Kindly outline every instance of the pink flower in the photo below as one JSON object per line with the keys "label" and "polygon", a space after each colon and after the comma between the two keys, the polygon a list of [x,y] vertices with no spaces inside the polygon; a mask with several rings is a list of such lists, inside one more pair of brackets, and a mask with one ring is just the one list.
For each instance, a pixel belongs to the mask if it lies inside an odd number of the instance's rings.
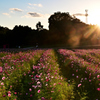
{"label": "pink flower", "polygon": [[47,86],[48,86],[48,84],[44,85]]}
{"label": "pink flower", "polygon": [[56,84],[57,83],[52,84],[55,86]]}
{"label": "pink flower", "polygon": [[3,81],[1,84],[2,85],[4,85]]}
{"label": "pink flower", "polygon": [[40,90],[38,90],[38,93],[40,93]]}
{"label": "pink flower", "polygon": [[97,88],[98,91],[100,91],[100,88]]}
{"label": "pink flower", "polygon": [[97,78],[100,78],[100,75],[97,75]]}
{"label": "pink flower", "polygon": [[11,85],[10,87],[12,87]]}
{"label": "pink flower", "polygon": [[38,77],[40,76],[36,75],[37,78],[40,78]]}
{"label": "pink flower", "polygon": [[30,76],[33,77],[33,75]]}
{"label": "pink flower", "polygon": [[31,87],[30,89],[29,87],[29,91],[32,91]]}
{"label": "pink flower", "polygon": [[40,84],[39,80],[37,83],[38,84]]}
{"label": "pink flower", "polygon": [[31,72],[34,73],[34,72],[35,71]]}
{"label": "pink flower", "polygon": [[57,77],[54,78],[57,79]]}
{"label": "pink flower", "polygon": [[17,92],[14,92],[14,94],[17,94]]}
{"label": "pink flower", "polygon": [[36,90],[37,86],[36,84],[36,86],[34,85],[31,86],[34,87]]}
{"label": "pink flower", "polygon": [[49,80],[47,77],[46,81],[48,82]]}
{"label": "pink flower", "polygon": [[35,78],[31,78],[32,82],[34,79]]}
{"label": "pink flower", "polygon": [[33,66],[33,69],[35,69],[35,66]]}
{"label": "pink flower", "polygon": [[60,84],[62,83],[57,83]]}
{"label": "pink flower", "polygon": [[78,87],[82,86],[80,85],[82,84],[78,84]]}
{"label": "pink flower", "polygon": [[2,72],[2,67],[0,67],[0,72]]}
{"label": "pink flower", "polygon": [[32,97],[32,94],[29,96]]}
{"label": "pink flower", "polygon": [[91,80],[88,81],[91,82]]}
{"label": "pink flower", "polygon": [[12,91],[8,91],[8,94],[12,93],[10,92]]}
{"label": "pink flower", "polygon": [[12,96],[10,95],[12,94],[8,94],[8,97]]}
{"label": "pink flower", "polygon": [[78,70],[75,71],[78,72]]}
{"label": "pink flower", "polygon": [[26,73],[24,73],[24,76],[26,76]]}
{"label": "pink flower", "polygon": [[6,77],[2,77],[2,80],[6,79],[4,78]]}

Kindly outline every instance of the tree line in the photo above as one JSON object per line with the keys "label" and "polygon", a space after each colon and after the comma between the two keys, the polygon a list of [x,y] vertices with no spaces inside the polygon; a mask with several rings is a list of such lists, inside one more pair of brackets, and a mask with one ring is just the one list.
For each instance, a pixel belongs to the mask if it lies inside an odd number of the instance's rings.
{"label": "tree line", "polygon": [[19,25],[19,26],[17,25],[11,30],[5,27],[0,26],[0,48],[4,47],[5,46],[10,48],[14,48],[19,46],[23,47],[32,46],[36,46],[37,42],[40,47],[45,46],[45,47],[52,46],[50,47],[57,46],[67,46],[71,47],[85,45],[96,45],[100,43],[99,38],[100,28],[95,25],[90,25],[85,23],[78,19],[74,16],[72,16],[67,12],[68,13],[62,12],[56,12],[50,16],[48,20],[49,26],[49,30],[43,28],[43,24],[42,26],[40,21],[36,24],[36,28],[38,29],[33,29],[28,26],[23,26]]}

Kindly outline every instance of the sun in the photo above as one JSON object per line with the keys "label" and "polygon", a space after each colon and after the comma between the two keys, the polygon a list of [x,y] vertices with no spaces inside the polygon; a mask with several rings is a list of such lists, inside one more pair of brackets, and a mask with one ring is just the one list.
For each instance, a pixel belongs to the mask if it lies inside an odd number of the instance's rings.
{"label": "sun", "polygon": [[99,18],[94,16],[95,17],[91,17],[89,20],[91,24],[95,25],[100,26],[100,16]]}
{"label": "sun", "polygon": [[96,19],[95,21],[95,25],[99,26],[97,27],[100,28],[100,19]]}
{"label": "sun", "polygon": [[100,12],[100,11],[94,11],[91,13],[90,14],[88,17],[89,23],[93,24],[94,25],[98,25],[96,26],[100,27],[100,13],[97,12]]}

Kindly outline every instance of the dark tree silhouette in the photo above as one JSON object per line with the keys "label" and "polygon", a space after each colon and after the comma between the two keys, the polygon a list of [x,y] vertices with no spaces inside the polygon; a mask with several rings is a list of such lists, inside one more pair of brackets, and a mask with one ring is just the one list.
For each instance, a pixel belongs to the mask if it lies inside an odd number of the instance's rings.
{"label": "dark tree silhouette", "polygon": [[41,31],[43,29],[43,25],[41,25],[41,22],[38,22],[36,25],[37,31]]}
{"label": "dark tree silhouette", "polygon": [[51,47],[54,46],[68,46],[85,45],[92,45],[99,44],[100,42],[99,37],[100,29],[95,25],[89,25],[82,22],[78,19],[76,17],[72,16],[67,12],[68,13],[55,12],[53,15],[52,14],[48,20],[49,24],[49,30],[43,29],[43,25],[41,25],[41,22],[38,22],[36,25],[37,30],[33,29],[29,28],[31,27],[25,26],[17,25],[11,30],[5,27],[1,27],[0,25],[0,48],[2,48],[4,44],[5,45],[9,44],[9,47],[15,47],[20,45],[22,47],[32,46],[36,46],[36,43],[38,43],[40,48],[40,46],[46,46],[50,45]]}
{"label": "dark tree silhouette", "polygon": [[[71,22],[73,19],[68,12],[67,13],[61,13],[61,12],[54,13],[53,15],[50,16],[50,18],[49,18],[49,28],[50,30],[54,30],[54,29],[61,29],[65,24],[69,24],[69,22]],[[67,22],[67,23],[66,23]],[[62,26],[63,25],[63,26]],[[62,26],[62,27],[61,27]]]}
{"label": "dark tree silhouette", "polygon": [[[60,44],[58,43],[62,44],[67,43],[67,41],[69,37],[69,32],[72,26],[72,23],[73,17],[71,16],[70,15],[67,11],[67,13],[56,12],[58,13],[54,13],[54,14],[50,16],[49,21],[49,29],[51,33],[51,35],[52,35],[54,39],[53,38],[54,41],[53,42],[57,44],[57,43]],[[66,42],[65,40],[66,38]]]}
{"label": "dark tree silhouette", "polygon": [[82,22],[78,19],[75,17],[71,16],[68,12],[66,13],[57,12],[50,16],[49,20],[48,18],[49,26],[50,33],[53,39],[52,38],[53,42],[54,43],[59,44],[63,45],[61,44],[70,45],[68,46],[73,45],[79,45],[81,38],[80,38],[84,32],[88,31],[86,30],[87,28],[86,29],[87,25],[86,24]]}
{"label": "dark tree silhouette", "polygon": [[27,39],[27,38],[30,34],[32,30],[31,28],[27,26],[23,26],[19,25],[18,27],[17,25],[13,28],[12,33],[13,31],[13,45],[17,46],[21,45],[20,46],[28,45],[27,42],[28,44]]}

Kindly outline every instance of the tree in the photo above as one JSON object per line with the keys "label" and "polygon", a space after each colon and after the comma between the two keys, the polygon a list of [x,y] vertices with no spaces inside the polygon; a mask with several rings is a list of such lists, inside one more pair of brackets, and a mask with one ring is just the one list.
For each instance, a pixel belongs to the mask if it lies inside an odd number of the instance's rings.
{"label": "tree", "polygon": [[49,24],[49,29],[52,37],[54,37],[53,41],[54,40],[53,42],[55,42],[59,44],[59,43],[63,44],[66,43],[69,37],[69,32],[72,27],[72,22],[73,18],[68,12],[66,13],[57,12],[50,16],[49,20],[48,18]]}
{"label": "tree", "polygon": [[54,13],[54,14],[50,16],[49,21],[49,30],[54,30],[55,29],[60,30],[61,28],[61,31],[63,27],[64,29],[64,26],[69,25],[67,24],[71,24],[70,23],[73,19],[68,12],[66,13],[56,12],[58,13]]}
{"label": "tree", "polygon": [[73,45],[79,45],[80,41],[80,38],[82,35],[86,30],[87,25],[86,24],[82,22],[74,16],[74,17],[69,14],[68,12],[66,13],[57,12],[53,14],[53,16],[52,14],[48,20],[49,24],[49,28],[52,40],[57,44]]}
{"label": "tree", "polygon": [[20,45],[21,46],[27,45],[27,40],[28,42],[27,37],[31,34],[32,30],[31,28],[27,26],[23,26],[19,25],[19,26],[16,25],[12,31],[13,31],[13,37],[12,35],[13,39],[12,37],[13,41],[13,45],[16,46]]}
{"label": "tree", "polygon": [[37,31],[43,30],[43,25],[41,25],[41,22],[38,22],[36,25]]}

